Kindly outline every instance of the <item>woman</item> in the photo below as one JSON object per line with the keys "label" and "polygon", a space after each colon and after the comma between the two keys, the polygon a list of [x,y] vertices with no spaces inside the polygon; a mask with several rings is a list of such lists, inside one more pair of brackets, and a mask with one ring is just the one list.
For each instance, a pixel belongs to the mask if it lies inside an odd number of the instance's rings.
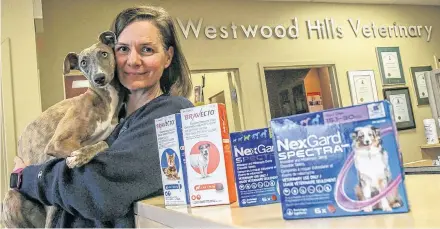
{"label": "woman", "polygon": [[17,157],[15,170],[22,168],[22,182],[19,192],[46,205],[58,205],[64,210],[53,225],[57,227],[134,227],[133,203],[138,200],[161,194],[162,185],[159,158],[157,150],[154,119],[176,113],[185,108],[192,107],[192,103],[184,97],[188,97],[192,86],[190,81],[188,67],[177,38],[171,17],[162,8],[148,7],[137,7],[124,10],[116,18],[112,27],[117,37],[115,49],[118,76],[121,82],[130,92],[120,124],[107,140],[110,149],[98,154],[92,161],[80,168],[70,170],[63,159],[56,159],[42,165],[25,166]]}

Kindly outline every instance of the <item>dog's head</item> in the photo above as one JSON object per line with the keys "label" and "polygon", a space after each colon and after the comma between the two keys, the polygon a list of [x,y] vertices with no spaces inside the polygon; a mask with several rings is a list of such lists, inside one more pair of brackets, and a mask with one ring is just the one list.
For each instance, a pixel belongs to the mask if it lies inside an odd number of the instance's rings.
{"label": "dog's head", "polygon": [[199,148],[200,154],[207,158],[209,154],[209,153],[210,144],[209,143],[207,144],[203,144],[199,146]]}
{"label": "dog's head", "polygon": [[352,137],[353,141],[356,145],[357,146],[378,146],[380,143],[380,131],[378,128],[371,126],[367,126],[363,127],[359,127],[355,129],[354,133],[352,133]]}
{"label": "dog's head", "polygon": [[113,49],[115,45],[116,41],[116,37],[114,33],[110,31],[107,31],[102,33],[99,37],[99,42],[96,43],[80,52],[80,54],[74,53],[70,53],[65,57],[64,64],[64,74],[70,73],[70,70],[80,70],[89,81],[91,86],[98,88],[102,88],[107,86],[114,78],[115,66],[115,57]]}

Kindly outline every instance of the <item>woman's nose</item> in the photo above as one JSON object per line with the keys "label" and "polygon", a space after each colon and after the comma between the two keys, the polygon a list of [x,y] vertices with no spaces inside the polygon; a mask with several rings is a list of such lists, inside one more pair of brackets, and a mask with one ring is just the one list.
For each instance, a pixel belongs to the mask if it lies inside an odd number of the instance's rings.
{"label": "woman's nose", "polygon": [[131,51],[128,57],[127,64],[130,66],[140,66],[141,64],[141,60],[140,56],[137,51],[133,51],[135,50]]}

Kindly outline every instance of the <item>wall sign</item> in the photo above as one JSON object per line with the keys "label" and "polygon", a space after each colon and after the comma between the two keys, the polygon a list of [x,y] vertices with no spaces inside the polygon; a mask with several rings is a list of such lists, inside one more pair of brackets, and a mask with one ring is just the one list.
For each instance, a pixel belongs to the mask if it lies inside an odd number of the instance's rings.
{"label": "wall sign", "polygon": [[[382,25],[377,24],[373,21],[362,21],[359,19],[348,19],[344,24],[340,24],[332,18],[314,20],[306,20],[303,22],[306,27],[306,31],[308,35],[308,39],[342,39],[347,34],[344,30],[344,26],[349,28],[349,32],[356,37],[372,38],[424,38],[428,43],[431,39],[433,26],[424,25],[400,25],[395,22],[391,25]],[[184,22],[179,18],[176,19],[180,29],[186,40],[191,35],[198,39],[201,34],[210,39],[221,39],[254,38],[260,36],[266,40],[273,37],[280,38],[298,39],[302,33],[296,16],[291,20],[290,25],[277,25],[273,26],[267,25],[243,25],[232,22],[227,25],[203,25],[203,17],[194,21],[190,19]]]}

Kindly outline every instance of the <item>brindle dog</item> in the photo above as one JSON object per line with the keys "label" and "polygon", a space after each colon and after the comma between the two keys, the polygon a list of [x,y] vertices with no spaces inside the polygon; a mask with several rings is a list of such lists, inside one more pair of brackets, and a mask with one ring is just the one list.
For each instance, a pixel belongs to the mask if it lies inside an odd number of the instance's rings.
{"label": "brindle dog", "polygon": [[[35,120],[26,127],[18,142],[18,155],[27,164],[39,164],[55,157],[60,158],[66,158],[66,163],[69,168],[79,167],[90,161],[95,155],[109,147],[104,140],[111,133],[118,122],[118,114],[127,93],[126,89],[122,86],[115,75],[115,57],[113,49],[117,39],[113,32],[105,31],[99,37],[99,41],[81,52],[80,54],[70,53],[65,57],[64,68],[64,74],[69,73],[73,69],[81,71],[89,81],[89,88],[84,94],[59,102],[45,111]],[[45,206],[27,199],[17,191],[11,189],[7,193],[3,203],[3,221],[5,226],[13,228],[53,227],[52,223],[60,209],[53,206]]]}

